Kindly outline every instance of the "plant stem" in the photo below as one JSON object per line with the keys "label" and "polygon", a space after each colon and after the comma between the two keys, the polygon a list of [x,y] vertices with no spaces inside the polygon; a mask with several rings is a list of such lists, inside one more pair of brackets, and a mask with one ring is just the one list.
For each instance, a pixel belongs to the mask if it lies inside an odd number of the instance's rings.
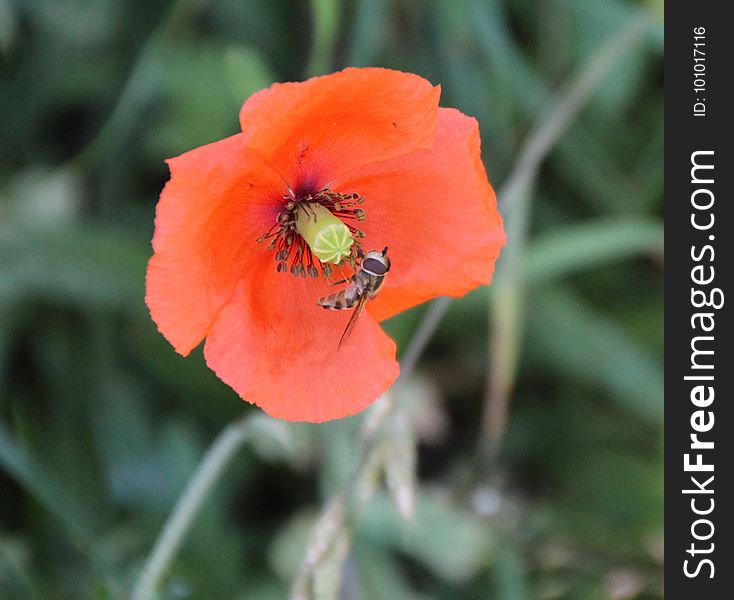
{"label": "plant stem", "polygon": [[339,0],[311,0],[312,36],[313,40],[306,71],[309,76],[322,75],[330,71],[338,38],[341,15],[341,6]]}
{"label": "plant stem", "polygon": [[249,437],[251,417],[247,417],[231,423],[222,431],[208,450],[197,469],[179,498],[142,570],[131,596],[131,600],[152,600],[157,597],[157,590],[172,560],[176,554],[208,495],[233,456]]}
{"label": "plant stem", "polygon": [[433,334],[443,319],[453,299],[449,297],[438,297],[431,302],[412,336],[407,348],[400,357],[401,372],[393,387],[381,398],[377,402],[371,414],[376,419],[367,419],[364,430],[366,434],[363,439],[361,458],[358,463],[343,491],[348,499],[354,493],[363,474],[372,457],[373,452],[379,440],[381,427],[388,421],[396,407],[398,387],[410,377]]}
{"label": "plant stem", "polygon": [[496,456],[504,436],[510,397],[513,388],[524,323],[525,289],[520,271],[526,244],[532,205],[533,190],[541,165],[583,108],[601,86],[609,72],[631,48],[642,42],[651,21],[646,12],[630,20],[586,61],[536,122],[523,146],[511,172],[499,193],[500,205],[506,219],[507,245],[497,266],[490,301],[489,365],[478,452],[480,457],[490,463]]}
{"label": "plant stem", "polygon": [[[346,560],[351,538],[349,514],[351,508],[354,513],[366,503],[373,488],[367,482],[372,479],[375,469],[381,468],[382,461],[380,444],[382,431],[398,409],[397,391],[401,383],[409,379],[429,341],[445,315],[452,301],[451,297],[439,297],[432,301],[422,318],[406,349],[400,357],[401,373],[393,388],[374,404],[363,425],[361,454],[357,464],[344,486],[325,503],[312,531],[304,557],[291,589],[290,600],[311,600],[315,595],[313,579],[316,571],[328,561],[332,564]],[[358,493],[366,488],[370,490],[369,494]]]}
{"label": "plant stem", "polygon": [[451,297],[439,297],[432,301],[422,318],[406,349],[401,356],[401,372],[396,385],[409,378],[425,348],[441,322],[453,300]]}

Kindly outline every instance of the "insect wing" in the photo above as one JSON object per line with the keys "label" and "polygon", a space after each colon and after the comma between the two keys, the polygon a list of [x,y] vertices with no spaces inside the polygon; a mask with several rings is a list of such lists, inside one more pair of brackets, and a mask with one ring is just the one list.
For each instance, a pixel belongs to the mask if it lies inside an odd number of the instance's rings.
{"label": "insect wing", "polygon": [[359,299],[357,304],[354,310],[340,339],[338,347],[340,347],[347,340],[354,328],[360,315],[364,308],[368,299],[368,294],[363,294]]}

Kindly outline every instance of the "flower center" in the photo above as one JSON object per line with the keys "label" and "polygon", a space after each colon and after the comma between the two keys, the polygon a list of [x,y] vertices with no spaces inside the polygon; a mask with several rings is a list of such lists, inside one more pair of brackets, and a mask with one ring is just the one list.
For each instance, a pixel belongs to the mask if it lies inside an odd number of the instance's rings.
{"label": "flower center", "polygon": [[365,220],[365,211],[357,206],[366,200],[358,194],[341,194],[324,189],[295,200],[290,194],[283,197],[285,202],[272,227],[258,239],[258,243],[269,240],[268,249],[275,251],[276,271],[283,272],[290,270],[292,275],[318,277],[319,269],[327,279],[332,273],[332,264],[337,265],[347,260],[354,270],[362,244],[358,240],[364,237],[364,232],[356,228],[351,222]]}

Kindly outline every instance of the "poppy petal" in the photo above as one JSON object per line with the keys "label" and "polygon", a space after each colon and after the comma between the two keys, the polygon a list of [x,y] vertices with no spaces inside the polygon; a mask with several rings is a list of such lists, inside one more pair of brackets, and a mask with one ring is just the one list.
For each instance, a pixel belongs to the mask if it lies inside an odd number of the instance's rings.
{"label": "poppy petal", "polygon": [[288,189],[274,172],[248,154],[243,143],[243,136],[239,134],[191,151],[168,161],[172,176],[162,192],[157,208],[153,244],[155,254],[149,262],[146,279],[146,302],[159,329],[180,354],[186,355],[204,338],[219,311],[232,295],[239,280],[254,263],[268,253],[264,244],[256,244],[255,240],[271,226],[277,213],[277,201]]}
{"label": "poppy petal", "polygon": [[350,68],[331,75],[313,78],[304,82],[276,84],[250,97],[241,109],[240,122],[248,146],[278,170],[296,192],[318,191],[335,177],[354,168],[405,154],[421,148],[430,148],[434,138],[440,89],[419,76],[381,68]]}
{"label": "poppy petal", "polygon": [[359,225],[366,232],[365,249],[379,249],[388,246],[392,267],[379,296],[368,304],[368,310],[379,321],[439,295],[460,296],[477,287],[490,282],[495,262],[505,241],[501,217],[496,208],[496,200],[481,160],[478,122],[454,109],[440,108],[435,143],[432,148],[356,170],[335,181],[334,189],[343,192],[357,192],[366,198],[364,208],[368,218]]}
{"label": "poppy petal", "polygon": [[366,312],[359,318],[352,334],[340,347],[339,340],[352,311],[327,311],[316,304],[318,297],[335,291],[320,280],[298,278],[265,268],[260,275],[241,284],[231,302],[221,311],[206,340],[204,352],[208,366],[244,399],[259,406],[273,417],[294,421],[321,422],[344,417],[360,412],[387,390],[397,377],[399,370],[395,357],[395,344]]}

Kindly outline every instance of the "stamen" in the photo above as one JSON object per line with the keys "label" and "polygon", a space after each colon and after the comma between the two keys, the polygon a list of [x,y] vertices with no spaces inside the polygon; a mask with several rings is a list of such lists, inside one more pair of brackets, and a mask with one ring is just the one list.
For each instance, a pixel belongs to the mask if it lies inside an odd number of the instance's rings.
{"label": "stamen", "polygon": [[294,276],[318,278],[319,269],[328,280],[333,271],[331,265],[342,265],[346,263],[356,270],[362,243],[358,240],[365,237],[365,233],[348,222],[365,220],[366,214],[362,208],[356,208],[366,200],[357,193],[342,194],[324,189],[296,200],[289,194],[283,197],[284,203],[271,228],[256,240],[260,243],[268,240],[268,249],[275,251],[276,272],[290,272]]}

